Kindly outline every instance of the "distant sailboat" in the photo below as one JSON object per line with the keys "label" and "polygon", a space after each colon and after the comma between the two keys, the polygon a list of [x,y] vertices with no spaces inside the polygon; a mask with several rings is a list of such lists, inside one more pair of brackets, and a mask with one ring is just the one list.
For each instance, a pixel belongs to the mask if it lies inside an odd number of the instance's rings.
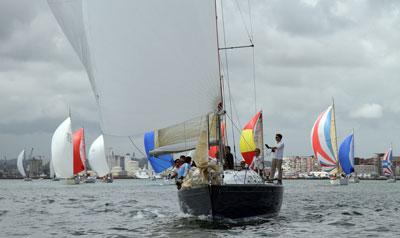
{"label": "distant sailboat", "polygon": [[315,122],[311,132],[311,143],[313,151],[315,156],[318,160],[323,170],[327,172],[332,176],[330,182],[334,185],[348,185],[348,178],[341,178],[341,173],[342,171],[338,159],[338,153],[336,131],[335,111],[334,104],[326,110],[320,114]]}
{"label": "distant sailboat", "polygon": [[349,179],[349,182],[358,183],[359,183],[359,179],[353,174],[355,176],[349,177],[355,172],[354,169],[354,133],[353,133],[346,137],[342,143],[339,148],[339,159],[340,165],[342,169],[345,174]]}
{"label": "distant sailboat", "polygon": [[392,147],[391,145],[388,151],[387,151],[382,159],[382,171],[384,175],[389,177],[388,182],[391,183],[396,182],[396,179],[393,167],[392,160],[393,156],[392,155]]}
{"label": "distant sailboat", "polygon": [[108,182],[112,182],[112,179],[110,174],[111,172],[109,167],[108,164],[105,152],[104,141],[103,135],[100,135],[92,144],[90,147],[89,152],[88,160],[92,170],[96,172],[97,176],[104,179],[104,181]]}
{"label": "distant sailboat", "polygon": [[32,179],[27,176],[26,175],[25,168],[24,170],[23,162],[25,158],[25,150],[23,150],[23,152],[22,150],[18,156],[17,161],[17,168],[19,172],[26,182],[27,181],[31,181]]}
{"label": "distant sailboat", "polygon": [[[56,177],[66,179],[68,184],[79,184],[80,182],[79,176],[76,175],[81,172],[85,169],[82,161],[80,155],[80,145],[79,146],[79,150],[74,150],[71,125],[71,119],[69,116],[55,131],[52,138],[51,150],[53,166]],[[80,142],[80,140],[78,144],[75,139],[76,145],[80,144]],[[73,157],[75,153],[77,156]]]}

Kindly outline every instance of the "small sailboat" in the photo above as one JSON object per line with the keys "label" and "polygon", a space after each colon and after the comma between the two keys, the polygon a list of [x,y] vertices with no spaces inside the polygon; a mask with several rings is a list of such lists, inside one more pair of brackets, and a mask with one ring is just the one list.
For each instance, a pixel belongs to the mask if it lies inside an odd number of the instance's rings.
{"label": "small sailboat", "polygon": [[88,160],[91,167],[96,173],[98,177],[103,178],[103,181],[109,183],[113,182],[111,175],[111,172],[109,167],[108,164],[105,152],[103,135],[100,135],[92,144],[90,147],[89,152]]}
{"label": "small sailboat", "polygon": [[60,179],[55,176],[55,174],[52,160],[51,159],[49,163],[50,171],[50,179],[52,179],[52,181],[59,181]]}
{"label": "small sailboat", "polygon": [[135,173],[135,178],[138,179],[148,179],[150,178],[149,174],[148,174],[146,169],[142,168],[142,169],[139,168]]}
{"label": "small sailboat", "polygon": [[[74,151],[73,139],[72,134],[71,123],[71,119],[69,116],[65,121],[60,124],[53,134],[51,147],[52,161],[55,174],[57,178],[67,179],[67,184],[80,184],[80,178],[78,174],[83,171],[85,168],[81,158],[81,147],[80,142],[76,138],[74,141],[77,146],[76,150]],[[75,136],[80,140],[83,138]]]}
{"label": "small sailboat", "polygon": [[336,132],[335,109],[334,104],[319,115],[312,128],[311,135],[311,143],[313,151],[315,156],[318,160],[321,166],[324,171],[330,173],[330,183],[333,185],[348,185],[348,178],[340,176],[342,171],[338,159],[338,152]]}
{"label": "small sailboat", "polygon": [[345,174],[348,179],[350,183],[359,183],[359,179],[352,173],[356,172],[354,170],[354,133],[353,133],[349,135],[348,135],[341,144],[339,148],[339,162],[344,174]]}
{"label": "small sailboat", "polygon": [[387,183],[395,183],[396,181],[396,179],[393,167],[392,160],[392,147],[391,145],[388,151],[387,151],[382,159],[382,171],[384,175],[388,177]]}
{"label": "small sailboat", "polygon": [[25,168],[24,170],[23,162],[25,158],[25,150],[22,150],[18,156],[17,161],[17,168],[19,172],[24,179],[24,181],[32,181],[32,179],[27,176],[26,173]]}

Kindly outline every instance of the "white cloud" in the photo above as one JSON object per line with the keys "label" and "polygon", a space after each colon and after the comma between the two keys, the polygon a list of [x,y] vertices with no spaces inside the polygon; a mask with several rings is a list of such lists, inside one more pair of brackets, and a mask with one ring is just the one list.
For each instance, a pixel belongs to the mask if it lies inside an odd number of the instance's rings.
{"label": "white cloud", "polygon": [[353,110],[350,114],[350,117],[355,118],[361,118],[374,119],[381,118],[383,115],[383,108],[381,105],[374,103],[370,104],[365,104],[360,107],[354,111]]}

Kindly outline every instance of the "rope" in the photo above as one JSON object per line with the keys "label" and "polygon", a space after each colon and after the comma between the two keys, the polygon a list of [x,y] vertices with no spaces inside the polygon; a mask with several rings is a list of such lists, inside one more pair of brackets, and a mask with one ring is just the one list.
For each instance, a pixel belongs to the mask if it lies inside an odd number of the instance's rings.
{"label": "rope", "polygon": [[239,3],[238,0],[235,0],[237,8],[238,8],[242,21],[244,27],[247,33],[249,40],[251,43],[252,44],[253,44],[253,40],[251,36],[250,32],[246,24],[245,23],[244,17]]}
{"label": "rope", "polygon": [[147,157],[147,155],[135,144],[130,136],[128,136],[129,139],[133,146],[141,153],[143,157]]}

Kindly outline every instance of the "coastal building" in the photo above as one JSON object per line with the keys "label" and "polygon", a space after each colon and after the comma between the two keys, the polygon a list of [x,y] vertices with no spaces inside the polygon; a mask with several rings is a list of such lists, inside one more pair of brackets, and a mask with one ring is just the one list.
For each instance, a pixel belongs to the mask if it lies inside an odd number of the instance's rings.
{"label": "coastal building", "polygon": [[313,156],[290,156],[292,157],[287,157],[283,158],[283,166],[282,164],[283,172],[283,176],[286,178],[292,178],[305,177],[309,176],[311,172],[316,171],[318,172],[322,170],[319,164],[317,159]]}

